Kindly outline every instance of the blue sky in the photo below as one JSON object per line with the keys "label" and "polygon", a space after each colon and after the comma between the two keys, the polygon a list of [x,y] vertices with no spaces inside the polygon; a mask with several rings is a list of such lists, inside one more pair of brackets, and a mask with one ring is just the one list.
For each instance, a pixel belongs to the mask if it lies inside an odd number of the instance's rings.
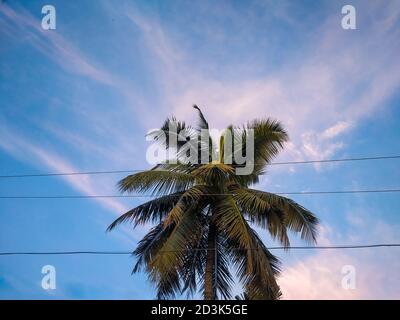
{"label": "blue sky", "polygon": [[[172,114],[188,121],[196,121],[192,106],[195,102],[202,108],[212,127],[221,129],[230,124],[241,124],[258,117],[273,117],[282,121],[292,138],[276,161],[289,161],[400,154],[400,63],[400,1],[394,1],[168,1],[51,1],[57,11],[57,29],[46,31],[41,28],[41,9],[48,1],[7,1],[0,5],[0,174],[140,169],[149,167],[145,157],[147,144],[144,135]],[[0,199],[0,251],[87,250],[132,250],[148,228],[142,227],[133,230],[127,225],[107,234],[104,230],[117,216],[142,201],[110,199],[30,200]],[[128,256],[2,256],[0,260],[0,298],[117,299],[151,299],[155,292],[143,274],[130,275],[133,259]],[[396,247],[347,251],[276,252],[283,261],[283,270],[280,282],[285,298],[400,298],[400,251]],[[316,213],[322,221],[318,244],[356,244],[400,241],[400,200],[397,194],[363,194],[359,195],[342,195],[294,196],[295,200]],[[400,175],[398,160],[314,165],[273,166],[257,187],[274,192],[398,188]],[[109,175],[48,177],[0,180],[0,195],[117,194],[116,183],[123,175]],[[47,292],[41,288],[41,268],[49,263],[57,269],[57,290]],[[341,7],[351,3],[357,11],[357,30],[341,29]],[[353,291],[341,288],[341,267],[352,264],[356,269],[357,287]],[[293,235],[292,244],[302,243]],[[261,233],[267,243],[272,244],[265,233]]]}

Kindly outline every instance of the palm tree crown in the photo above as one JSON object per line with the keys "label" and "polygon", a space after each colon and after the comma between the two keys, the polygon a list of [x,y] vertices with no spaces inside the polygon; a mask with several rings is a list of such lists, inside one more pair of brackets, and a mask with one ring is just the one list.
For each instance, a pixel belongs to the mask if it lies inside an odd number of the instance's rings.
{"label": "palm tree crown", "polygon": [[[309,242],[316,242],[316,228],[318,221],[314,214],[292,200],[269,192],[252,189],[252,185],[258,182],[259,176],[264,173],[267,166],[283,147],[289,137],[279,122],[269,119],[252,121],[242,128],[230,126],[221,136],[218,149],[211,143],[206,144],[193,139],[196,143],[190,146],[200,151],[207,147],[211,154],[208,163],[185,163],[180,161],[188,150],[183,147],[187,141],[179,141],[173,149],[179,162],[173,163],[166,161],[149,170],[127,176],[118,183],[122,192],[150,193],[155,198],[123,214],[109,226],[108,231],[123,222],[131,222],[135,225],[150,223],[156,224],[141,240],[133,254],[138,258],[132,272],[137,272],[144,269],[150,280],[157,287],[157,298],[162,299],[173,298],[178,294],[186,293],[191,296],[200,290],[206,300],[232,298],[231,289],[234,280],[233,271],[244,288],[243,296],[247,299],[277,299],[281,294],[276,279],[279,272],[279,260],[271,254],[251,225],[255,225],[267,230],[272,238],[278,240],[284,247],[289,248],[288,229],[299,233],[301,238]],[[228,164],[224,161],[223,151],[227,133],[237,133],[244,138],[251,130],[254,137],[254,170],[249,175],[237,175],[234,170],[240,165],[234,161]],[[199,125],[193,128],[174,118],[167,119],[161,129],[152,135],[165,149],[171,149],[171,141],[162,137],[162,133],[171,136],[171,129],[184,130],[192,137],[197,137],[210,128],[199,107],[194,106],[199,115]]]}

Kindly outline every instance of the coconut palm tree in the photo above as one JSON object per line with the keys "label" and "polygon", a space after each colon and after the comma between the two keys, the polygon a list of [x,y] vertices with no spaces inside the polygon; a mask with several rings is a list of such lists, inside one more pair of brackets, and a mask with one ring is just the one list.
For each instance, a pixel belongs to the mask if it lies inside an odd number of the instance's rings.
{"label": "coconut palm tree", "polygon": [[[279,272],[279,261],[266,247],[252,226],[257,226],[268,231],[272,239],[276,239],[286,248],[290,247],[288,230],[299,233],[301,238],[309,242],[316,242],[316,228],[318,221],[314,214],[292,200],[282,196],[252,188],[271,161],[283,147],[289,137],[278,121],[269,119],[253,121],[241,128],[231,126],[222,134],[217,149],[210,136],[206,139],[196,139],[209,129],[209,125],[200,109],[194,106],[199,115],[199,124],[194,128],[174,118],[167,119],[161,129],[152,134],[157,143],[167,150],[172,148],[178,162],[172,164],[170,158],[149,170],[127,176],[119,182],[119,187],[122,192],[134,192],[140,194],[150,194],[153,198],[123,214],[110,225],[108,230],[112,230],[121,223],[130,222],[135,225],[151,223],[155,225],[141,240],[134,252],[137,259],[133,269],[133,274],[144,269],[152,283],[156,286],[158,299],[167,299],[185,293],[190,297],[200,290],[205,300],[222,299],[231,299],[231,288],[234,282],[233,271],[242,285],[247,299],[277,299],[281,294],[276,278]],[[242,165],[234,161],[229,164],[225,162],[224,151],[227,143],[233,143],[227,138],[227,134],[237,133],[241,138],[240,142],[244,145],[246,136],[250,136],[251,131],[254,137],[254,170],[248,175],[237,175],[235,170]],[[200,160],[200,151],[207,149],[210,154],[207,163],[186,162],[181,159],[186,157],[189,149],[196,149]],[[180,139],[173,147],[171,138],[175,133],[185,131],[190,139]]]}

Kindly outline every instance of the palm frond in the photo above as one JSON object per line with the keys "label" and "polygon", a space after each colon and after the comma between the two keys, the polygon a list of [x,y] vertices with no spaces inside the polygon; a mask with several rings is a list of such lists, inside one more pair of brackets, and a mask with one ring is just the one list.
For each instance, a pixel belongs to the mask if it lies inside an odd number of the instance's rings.
{"label": "palm frond", "polygon": [[280,271],[280,262],[267,248],[254,230],[252,228],[251,232],[253,240],[254,256],[257,263],[252,264],[255,266],[253,273],[249,276],[245,278],[244,286],[251,300],[275,300],[279,298],[281,294],[280,289],[276,281],[276,277]]}
{"label": "palm frond", "polygon": [[[173,223],[169,225],[174,225],[173,230],[163,244],[159,251],[149,265],[151,272],[151,276],[154,281],[157,281],[165,276],[167,277],[182,265],[189,249],[194,246],[203,230],[202,221],[200,218],[202,209],[198,205],[194,205],[186,211],[180,219],[178,223]],[[169,226],[164,223],[164,227],[168,228]]]}
{"label": "palm frond", "polygon": [[266,201],[251,190],[246,188],[234,187],[229,190],[233,193],[233,197],[243,212],[246,213],[252,223],[255,223],[264,229],[268,230],[273,239],[278,239],[283,246],[287,248],[290,246],[290,242],[287,233],[286,229],[284,212],[280,208],[275,206],[271,203]]}
{"label": "palm frond", "polygon": [[[287,134],[280,123],[280,122],[268,118],[264,120],[255,120],[247,124],[247,127],[242,129],[235,128],[234,130],[242,132],[240,140],[235,142],[242,144],[242,149],[246,151],[246,137],[250,134],[250,130],[252,130],[254,138],[254,154],[253,159],[249,159],[254,163],[254,169],[252,173],[248,175],[239,176],[238,179],[242,185],[246,186],[259,182],[259,175],[265,173],[266,165],[271,162],[273,158],[277,156],[280,150],[283,149],[283,144],[289,139]],[[239,164],[235,164],[239,167],[244,165]],[[239,137],[238,133],[235,137]],[[243,152],[239,150],[235,152]]]}
{"label": "palm frond", "polygon": [[[259,163],[265,162],[265,164],[269,163],[279,152],[283,147],[284,142],[287,142],[289,138],[287,132],[283,128],[280,122],[270,119],[263,120],[255,120],[247,125],[247,129],[250,129],[254,131],[254,148],[255,156],[254,158],[255,164],[259,165]],[[244,135],[248,134],[246,130],[244,130]]]}
{"label": "palm frond", "polygon": [[200,203],[206,201],[210,191],[210,189],[208,186],[199,184],[194,186],[183,192],[179,199],[175,205],[170,211],[167,215],[164,221],[164,225],[168,225],[173,222],[177,224],[180,220],[184,214],[187,209],[195,207],[199,207]]}
{"label": "palm frond", "polygon": [[171,233],[174,227],[173,224],[166,228],[164,227],[163,223],[160,223],[154,227],[139,241],[138,245],[133,254],[137,259],[137,261],[131,273],[135,273],[141,270],[142,267],[144,266],[148,267],[152,260]]}
{"label": "palm frond", "polygon": [[218,233],[217,238],[217,244],[216,267],[215,273],[216,277],[216,290],[217,296],[221,297],[224,299],[231,299],[231,293],[232,285],[234,281],[233,277],[230,271],[230,258],[229,253],[227,249],[226,239]]}
{"label": "palm frond", "polygon": [[119,189],[123,192],[133,192],[142,193],[146,192],[155,195],[162,195],[184,191],[194,184],[195,178],[191,174],[182,172],[162,170],[149,170],[127,176],[118,183]]}
{"label": "palm frond", "polygon": [[[212,274],[212,286],[214,293],[214,299],[231,299],[231,293],[232,285],[234,281],[230,268],[230,257],[229,252],[227,249],[226,240],[223,235],[219,233],[215,226],[213,226],[214,238],[214,242],[210,248],[210,243],[207,236],[206,251],[204,257],[204,263],[210,253],[213,257]],[[203,271],[202,277],[200,279],[201,290],[206,297],[206,276]],[[209,228],[210,228],[213,223],[211,216],[209,219]],[[208,237],[210,235],[209,229],[207,231]]]}
{"label": "palm frond", "polygon": [[234,179],[234,170],[232,166],[221,163],[211,163],[205,164],[200,166],[191,173],[195,177],[200,181],[207,184],[211,186],[216,186],[230,179]]}
{"label": "palm frond", "polygon": [[188,298],[193,296],[196,293],[198,285],[198,282],[202,283],[204,271],[206,254],[207,244],[207,229],[206,227],[208,223],[206,217],[203,217],[202,227],[203,227],[198,235],[198,239],[188,244],[189,247],[192,243],[195,246],[187,250],[187,254],[184,256],[182,265],[179,270],[182,279],[183,285],[181,294],[182,293],[186,292]]}
{"label": "palm frond", "polygon": [[[216,201],[216,205],[212,208],[213,214],[213,218],[217,227],[219,231],[224,233],[229,239],[233,239],[239,243],[239,247],[243,249],[251,248],[251,237],[248,225],[244,217],[237,206],[237,205],[231,196],[222,196]],[[247,251],[251,253],[250,249]]]}
{"label": "palm frond", "polygon": [[172,159],[168,157],[167,161],[175,160],[174,161],[188,162],[192,164],[197,164],[201,163],[201,158],[202,152],[207,151],[207,155],[209,155],[208,160],[210,160],[215,153],[211,137],[205,138],[203,135],[202,128],[208,130],[208,124],[199,108],[196,105],[195,107],[199,112],[200,119],[199,128],[195,129],[187,125],[184,121],[179,121],[173,117],[166,120],[160,129],[153,131],[147,135],[156,141],[163,147],[170,152],[169,155],[174,153]]}
{"label": "palm frond", "polygon": [[172,209],[176,204],[184,192],[179,192],[156,198],[134,208],[125,213],[116,219],[107,229],[107,231],[111,231],[113,229],[118,225],[125,222],[133,222],[135,227],[139,224],[145,224],[149,222],[157,223],[163,219]]}
{"label": "palm frond", "polygon": [[300,233],[301,238],[306,241],[312,243],[316,243],[317,233],[317,226],[319,222],[317,217],[311,212],[294,201],[288,198],[275,194],[257,190],[251,189],[247,189],[247,192],[252,193],[262,199],[266,202],[270,204],[270,206],[278,209],[282,211],[284,215],[284,222],[287,227],[293,231]]}
{"label": "palm frond", "polygon": [[174,299],[176,296],[176,294],[181,292],[181,288],[182,286],[179,275],[178,270],[174,268],[172,268],[165,272],[161,273],[151,272],[150,275],[151,282],[155,284],[157,289],[157,300]]}
{"label": "palm frond", "polygon": [[273,255],[269,251],[262,242],[255,231],[248,227],[251,238],[251,249],[235,250],[240,244],[237,240],[230,238],[227,240],[231,249],[231,258],[236,268],[238,277],[250,298],[251,299],[269,299],[271,296],[271,292],[279,292],[279,287],[276,282],[276,277],[279,272],[279,260]]}
{"label": "palm frond", "polygon": [[216,204],[212,209],[213,211],[213,218],[217,227],[219,232],[225,236],[228,245],[234,243],[235,247],[229,246],[232,250],[240,254],[236,255],[234,254],[230,257],[235,257],[241,261],[243,263],[239,263],[239,260],[236,260],[235,263],[240,270],[239,273],[241,274],[242,280],[248,275],[253,274],[255,260],[254,257],[254,252],[252,249],[253,242],[250,228],[244,218],[237,205],[231,196],[226,196],[219,199]]}
{"label": "palm frond", "polygon": [[196,104],[192,107],[198,111],[199,118],[197,130],[198,130],[199,134],[198,138],[199,142],[198,147],[199,159],[199,163],[204,163],[205,159],[200,156],[202,152],[206,151],[208,155],[208,161],[206,162],[211,162],[216,159],[216,146],[210,134],[209,129],[209,125],[202,112],[200,108]]}

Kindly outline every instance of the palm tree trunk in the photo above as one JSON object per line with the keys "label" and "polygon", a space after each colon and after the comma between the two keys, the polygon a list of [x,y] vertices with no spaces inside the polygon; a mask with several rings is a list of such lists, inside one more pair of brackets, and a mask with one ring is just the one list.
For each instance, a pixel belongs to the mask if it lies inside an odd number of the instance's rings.
{"label": "palm tree trunk", "polygon": [[205,272],[204,298],[204,300],[215,300],[216,298],[215,274],[216,262],[216,229],[214,225],[210,224],[208,235],[208,241],[207,252]]}

